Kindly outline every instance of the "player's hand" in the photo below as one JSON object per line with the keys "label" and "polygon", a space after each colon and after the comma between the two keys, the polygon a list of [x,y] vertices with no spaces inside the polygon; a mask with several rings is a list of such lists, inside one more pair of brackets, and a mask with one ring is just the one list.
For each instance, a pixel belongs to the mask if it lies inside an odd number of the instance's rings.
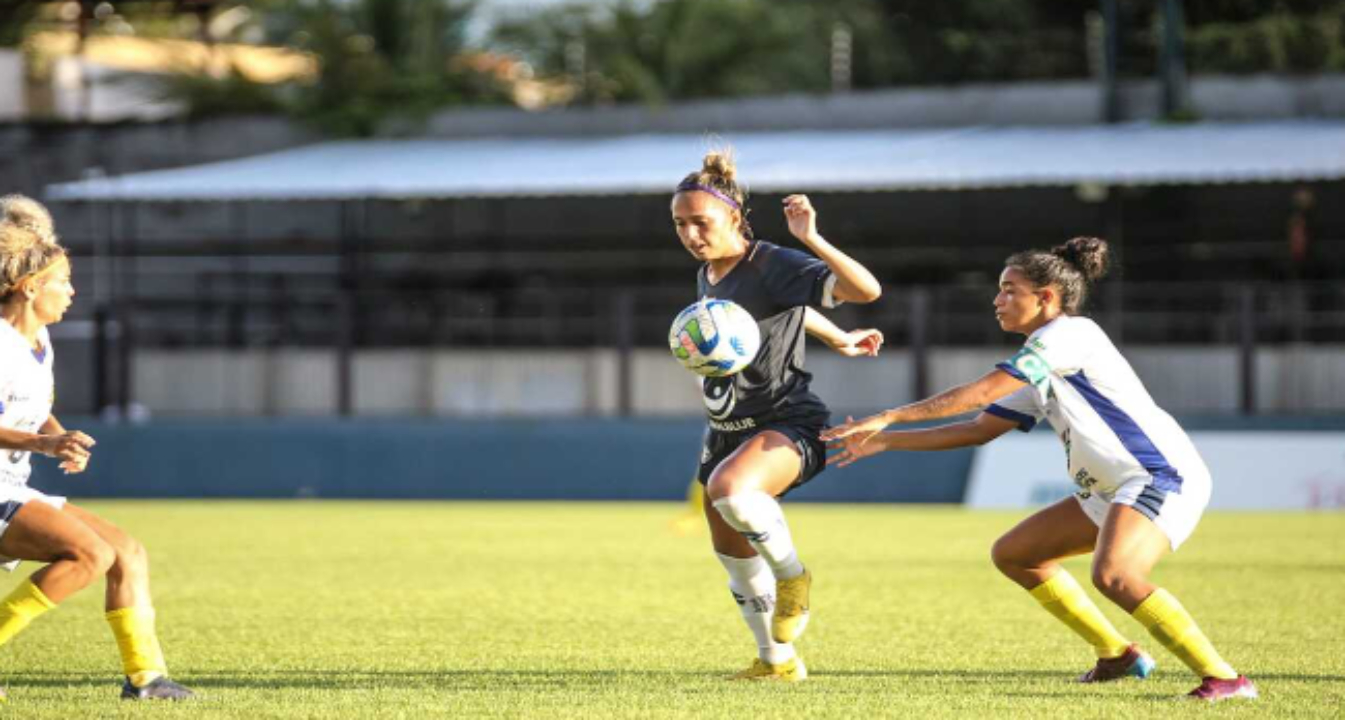
{"label": "player's hand", "polygon": [[865,441],[883,430],[890,424],[886,419],[885,413],[879,413],[856,421],[851,417],[847,417],[847,422],[841,425],[829,428],[823,431],[820,436],[822,440],[829,442],[846,438],[855,437]]}
{"label": "player's hand", "polygon": [[60,460],[64,463],[71,462],[79,463],[80,470],[86,465],[90,455],[90,450],[96,443],[91,437],[80,431],[68,431],[57,434],[39,436],[35,452]]}
{"label": "player's hand", "polygon": [[861,329],[846,333],[831,347],[837,352],[848,357],[876,357],[884,341],[883,333],[875,329]]}
{"label": "player's hand", "polygon": [[[828,441],[828,449],[835,452],[827,458],[827,466],[845,467],[861,459],[882,451],[881,443],[876,441],[875,437],[878,433],[859,433],[846,436],[840,439]],[[847,418],[847,425],[854,423],[853,418]]]}
{"label": "player's hand", "polygon": [[89,457],[78,460],[68,460],[61,463],[59,467],[63,470],[65,474],[76,474],[84,472],[88,465]]}
{"label": "player's hand", "polygon": [[790,233],[801,241],[806,242],[818,235],[816,227],[816,218],[817,214],[810,201],[806,195],[791,195],[783,199],[784,211]]}

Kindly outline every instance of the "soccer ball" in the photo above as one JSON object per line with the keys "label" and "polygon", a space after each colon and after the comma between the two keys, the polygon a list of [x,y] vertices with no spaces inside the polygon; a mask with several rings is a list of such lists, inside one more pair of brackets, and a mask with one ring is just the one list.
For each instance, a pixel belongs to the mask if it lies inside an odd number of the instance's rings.
{"label": "soccer ball", "polygon": [[677,315],[669,331],[669,343],[672,354],[684,367],[702,376],[719,377],[734,375],[748,366],[755,357],[761,345],[760,331],[754,318],[738,304],[727,300],[704,298],[689,306]]}

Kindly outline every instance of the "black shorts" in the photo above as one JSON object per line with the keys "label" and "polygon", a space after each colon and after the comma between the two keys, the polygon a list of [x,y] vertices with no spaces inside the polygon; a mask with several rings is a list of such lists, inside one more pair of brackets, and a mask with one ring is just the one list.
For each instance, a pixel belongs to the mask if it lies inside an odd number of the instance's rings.
{"label": "black shorts", "polygon": [[765,431],[775,431],[785,436],[796,446],[801,458],[801,473],[790,486],[780,493],[781,497],[790,491],[807,483],[826,468],[826,444],[819,438],[826,425],[822,422],[811,423],[801,422],[779,422],[765,424],[745,431],[728,432],[707,428],[704,438],[697,478],[701,484],[705,485],[717,466],[748,440]]}

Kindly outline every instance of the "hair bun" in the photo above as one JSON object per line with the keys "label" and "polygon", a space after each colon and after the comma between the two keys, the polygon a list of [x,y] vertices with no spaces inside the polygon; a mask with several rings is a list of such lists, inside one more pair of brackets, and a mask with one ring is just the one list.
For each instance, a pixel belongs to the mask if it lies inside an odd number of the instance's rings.
{"label": "hair bun", "polygon": [[54,242],[54,224],[51,215],[41,203],[22,195],[12,194],[0,197],[0,224],[31,230],[44,238]]}
{"label": "hair bun", "polygon": [[1109,269],[1109,248],[1107,242],[1101,238],[1080,236],[1073,238],[1063,244],[1052,249],[1051,253],[1079,270],[1086,282],[1091,283],[1105,276]]}
{"label": "hair bun", "polygon": [[736,167],[731,150],[712,150],[705,155],[703,162],[703,173],[717,177],[729,182],[733,182],[736,174]]}

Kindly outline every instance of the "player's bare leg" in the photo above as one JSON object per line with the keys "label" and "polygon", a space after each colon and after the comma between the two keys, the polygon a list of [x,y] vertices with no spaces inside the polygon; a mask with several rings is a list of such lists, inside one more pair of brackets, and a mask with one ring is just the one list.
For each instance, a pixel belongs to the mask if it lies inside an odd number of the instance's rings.
{"label": "player's bare leg", "polygon": [[111,522],[75,505],[67,503],[63,513],[91,529],[113,551],[114,560],[107,572],[107,584],[105,598],[105,616],[121,653],[126,681],[121,695],[125,699],[160,699],[179,700],[191,698],[194,693],[167,677],[167,670],[155,627],[155,614],[150,593],[148,555],[143,545]]}
{"label": "player's bare leg", "polygon": [[1095,666],[1079,677],[1081,683],[1103,682],[1128,677],[1146,678],[1154,668],[1154,661],[1136,645],[1127,641],[1087,596],[1076,580],[1059,564],[1062,559],[1092,552],[1098,540],[1099,530],[1084,512],[1076,499],[1070,496],[1026,518],[997,541],[992,550],[992,559],[1001,572],[1028,591],[1046,610],[1092,646],[1098,659]]}
{"label": "player's bare leg", "polygon": [[798,449],[788,437],[776,431],[764,431],[752,437],[718,466],[707,484],[707,495],[726,522],[744,536],[771,569],[776,581],[776,607],[772,622],[772,636],[776,642],[790,643],[802,634],[808,622],[811,576],[800,561],[788,526],[776,497],[786,491],[802,473],[802,458]]}
{"label": "player's bare leg", "polygon": [[1190,693],[1191,697],[1212,701],[1231,698],[1256,698],[1258,693],[1251,682],[1223,659],[1186,610],[1173,595],[1149,582],[1149,576],[1156,563],[1170,552],[1170,542],[1158,525],[1132,507],[1113,503],[1101,528],[1092,571],[1094,585],[1106,596],[1133,616],[1165,647],[1202,678],[1201,685]]}

